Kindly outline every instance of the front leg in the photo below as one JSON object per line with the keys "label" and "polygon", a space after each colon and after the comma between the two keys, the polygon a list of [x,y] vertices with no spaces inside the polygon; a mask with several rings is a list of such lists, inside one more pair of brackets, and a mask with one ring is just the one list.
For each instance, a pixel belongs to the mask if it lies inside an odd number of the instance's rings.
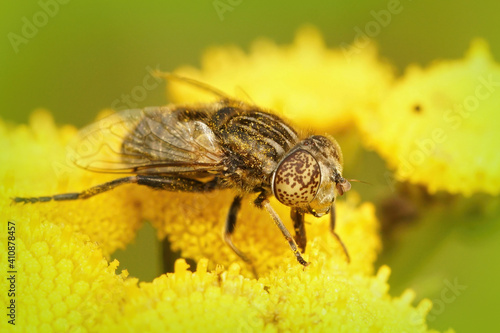
{"label": "front leg", "polygon": [[280,230],[285,238],[287,240],[292,251],[296,257],[297,261],[304,266],[310,265],[309,263],[303,259],[302,255],[297,246],[293,238],[288,230],[281,220],[278,214],[274,210],[270,204],[270,203],[265,192],[262,192],[255,201],[255,205],[259,208],[264,207],[271,216],[273,220]]}

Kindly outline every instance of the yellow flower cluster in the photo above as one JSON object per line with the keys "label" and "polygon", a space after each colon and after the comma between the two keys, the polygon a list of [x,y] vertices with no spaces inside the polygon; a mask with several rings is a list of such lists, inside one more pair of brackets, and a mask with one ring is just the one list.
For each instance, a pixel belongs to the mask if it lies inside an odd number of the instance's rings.
{"label": "yellow flower cluster", "polygon": [[[247,276],[253,276],[252,271],[260,276],[277,266],[286,258],[290,257],[291,253],[279,230],[265,211],[256,209],[250,199],[243,203],[233,241],[252,261],[252,266],[245,264],[223,241],[221,235],[228,208],[234,194],[229,191],[218,192],[211,194],[172,193],[152,192],[147,189],[137,189],[138,194],[149,199],[142,204],[144,217],[152,222],[162,238],[168,236],[174,250],[181,250],[183,256],[195,259],[208,258],[210,262],[227,266],[234,261],[241,262],[243,273]],[[378,223],[375,217],[373,205],[369,203],[359,204],[356,194],[352,191],[347,202],[341,202],[337,205],[338,223],[338,231],[349,250],[353,261],[349,266],[350,270],[370,274],[373,270],[372,266],[380,249],[380,241],[377,234]],[[340,266],[345,267],[346,261],[341,245],[329,234],[329,216],[318,219],[312,217],[305,219],[308,223],[307,230],[309,240],[321,238],[322,250],[329,254]],[[289,230],[294,230],[289,217],[290,209],[271,199],[272,204],[283,219]],[[359,237],[363,237],[363,243],[358,242]]]}
{"label": "yellow flower cluster", "polygon": [[[355,110],[366,110],[378,106],[387,92],[393,79],[393,72],[390,66],[378,60],[376,50],[372,44],[359,49],[359,53],[345,50],[333,50],[326,46],[319,31],[311,27],[305,27],[299,30],[293,44],[289,46],[279,46],[267,39],[261,39],[254,42],[250,48],[250,54],[245,54],[240,48],[233,46],[212,48],[206,51],[202,59],[202,69],[198,70],[193,67],[183,67],[175,71],[177,74],[208,83],[230,95],[282,114],[295,123],[312,127],[321,130],[341,130],[352,124]],[[175,102],[189,102],[214,99],[197,89],[173,82],[169,82],[170,99]]]}
{"label": "yellow flower cluster", "polygon": [[[13,332],[15,327],[21,332],[94,332],[106,322],[115,321],[120,312],[120,302],[125,301],[124,279],[127,275],[126,271],[119,276],[115,272],[118,262],[107,263],[99,246],[89,240],[88,236],[72,232],[69,228],[60,227],[48,222],[40,222],[41,218],[35,214],[29,219],[8,219],[16,223],[16,237],[15,244],[17,256],[14,266],[16,271],[15,292],[16,315],[14,327],[2,319],[0,326],[1,332]],[[4,236],[0,241],[0,261],[7,263],[7,244]],[[0,284],[2,290],[8,290],[7,280],[2,278]],[[2,307],[9,302],[6,293],[2,293]],[[3,211],[1,215],[2,221],[7,221],[8,215]]]}
{"label": "yellow flower cluster", "polygon": [[[424,318],[431,306],[429,300],[424,300],[415,308],[410,305],[414,297],[412,291],[407,291],[399,298],[391,299],[386,294],[389,269],[383,266],[375,277],[346,275],[339,273],[334,273],[321,264],[305,271],[299,266],[291,262],[289,268],[274,270],[269,277],[256,280],[245,279],[239,273],[239,265],[233,264],[226,271],[218,270],[207,273],[207,260],[200,260],[195,273],[187,271],[188,265],[182,260],[177,260],[175,273],[163,275],[150,283],[141,283],[139,287],[129,285],[127,293],[132,296],[132,300],[124,304],[122,320],[118,324],[105,328],[132,332],[138,328],[148,331],[196,332],[200,331],[215,332],[279,332],[284,331],[341,332],[427,332]],[[328,261],[327,257],[319,256],[315,258],[318,262]]]}
{"label": "yellow flower cluster", "polygon": [[497,149],[500,145],[500,135],[498,131],[500,99],[500,65],[493,60],[486,42],[481,40],[476,40],[463,59],[455,60],[437,61],[425,69],[412,65],[403,77],[397,81],[384,102],[372,112],[358,112],[358,123],[365,135],[366,141],[380,153],[396,171],[397,179],[426,185],[431,193],[440,190],[468,195],[477,192],[486,192],[494,195],[500,193],[500,156]]}
{"label": "yellow flower cluster", "polygon": [[[30,125],[13,127],[0,122],[0,143],[2,147],[0,170],[0,207],[1,233],[6,235],[6,220],[16,221],[17,285],[16,303],[18,311],[17,324],[23,331],[55,332],[182,331],[281,331],[288,330],[390,332],[428,332],[424,318],[432,305],[426,299],[416,307],[412,307],[413,293],[408,291],[399,298],[389,297],[387,281],[390,269],[383,267],[373,277],[373,264],[380,247],[373,207],[370,203],[359,204],[355,194],[338,206],[338,232],[350,250],[352,264],[346,263],[339,245],[328,232],[327,220],[319,219],[308,226],[309,243],[305,258],[312,263],[305,269],[297,263],[270,218],[247,204],[241,213],[245,218],[237,228],[234,240],[253,260],[260,279],[254,279],[249,266],[241,262],[227,249],[218,235],[230,197],[229,193],[208,197],[190,197],[186,195],[157,192],[128,185],[86,200],[19,205],[10,203],[10,197],[44,195],[69,191],[78,191],[107,180],[108,176],[70,169],[66,162],[68,152],[64,147],[75,134],[75,128],[69,127],[56,128],[47,112],[38,112],[33,115]],[[197,272],[191,273],[183,260],[177,261],[175,272],[160,276],[151,283],[140,283],[125,272],[116,275],[117,262],[108,263],[106,257],[117,248],[128,244],[143,218],[149,218],[162,235],[168,235],[176,248],[182,249],[184,255],[198,260]],[[0,237],[0,262],[7,263],[6,237]],[[13,328],[4,319],[0,324],[0,331],[8,331]],[[2,307],[9,301],[6,293],[0,293]],[[8,290],[7,279],[1,279],[0,290]],[[209,263],[219,265],[211,269]]]}

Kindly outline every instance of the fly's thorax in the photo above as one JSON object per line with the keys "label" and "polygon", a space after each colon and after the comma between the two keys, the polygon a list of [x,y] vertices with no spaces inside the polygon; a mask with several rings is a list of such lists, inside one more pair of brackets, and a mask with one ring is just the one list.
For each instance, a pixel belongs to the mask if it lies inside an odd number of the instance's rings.
{"label": "fly's thorax", "polygon": [[251,189],[254,193],[256,188],[269,187],[269,179],[283,156],[299,142],[298,136],[294,129],[280,118],[257,107],[246,105],[226,105],[215,112],[212,117],[213,130],[220,139],[228,157],[228,171],[225,176],[232,179],[236,186]]}
{"label": "fly's thorax", "polygon": [[312,136],[300,142],[281,159],[273,175],[271,183],[273,193],[278,200],[287,206],[301,208],[305,211],[317,216],[321,216],[328,213],[335,199],[336,193],[337,183],[344,179],[341,177],[342,169],[342,154],[339,146],[333,138],[329,138],[322,136]]}

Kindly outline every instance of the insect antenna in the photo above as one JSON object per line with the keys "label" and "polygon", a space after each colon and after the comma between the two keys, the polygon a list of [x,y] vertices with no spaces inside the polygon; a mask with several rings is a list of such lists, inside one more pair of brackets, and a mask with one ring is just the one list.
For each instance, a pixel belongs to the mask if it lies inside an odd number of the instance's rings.
{"label": "insect antenna", "polygon": [[251,102],[251,104],[256,105],[254,101],[251,96],[247,93],[248,92],[241,87],[242,86],[237,86],[236,88],[245,96],[247,100]]}
{"label": "insect antenna", "polygon": [[155,76],[163,78],[167,80],[176,80],[198,88],[213,94],[223,99],[228,100],[235,100],[225,93],[218,89],[208,84],[189,78],[178,75],[173,73],[156,70],[153,73]]}
{"label": "insect antenna", "polygon": [[356,182],[370,185],[374,185],[373,184],[365,181],[354,179],[346,179],[350,182]]}

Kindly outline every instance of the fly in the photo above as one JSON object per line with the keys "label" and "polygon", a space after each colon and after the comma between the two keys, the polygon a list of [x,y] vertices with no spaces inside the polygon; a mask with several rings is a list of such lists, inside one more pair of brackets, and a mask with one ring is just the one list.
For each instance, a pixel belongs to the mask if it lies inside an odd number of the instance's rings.
{"label": "fly", "polygon": [[[124,184],[136,184],[159,190],[206,193],[222,189],[234,189],[235,195],[227,214],[224,229],[224,240],[238,256],[250,263],[247,256],[233,244],[232,239],[243,197],[249,195],[256,195],[255,206],[266,210],[282,233],[300,264],[308,266],[301,253],[306,249],[305,213],[319,217],[330,213],[330,230],[341,245],[348,261],[349,256],[345,246],[335,231],[335,216],[334,203],[336,194],[342,195],[351,188],[349,181],[342,177],[342,152],[336,140],[329,136],[313,135],[302,139],[293,128],[279,117],[258,107],[232,98],[220,91],[201,82],[171,74],[163,73],[164,77],[182,81],[219,96],[219,102],[194,105],[174,105],[122,111],[96,122],[81,131],[75,165],[96,172],[130,174],[124,177],[92,187],[81,192],[30,198],[13,197],[15,203],[28,203],[86,199]],[[295,236],[291,235],[269,202],[270,196],[275,196],[280,203],[290,207]]]}

